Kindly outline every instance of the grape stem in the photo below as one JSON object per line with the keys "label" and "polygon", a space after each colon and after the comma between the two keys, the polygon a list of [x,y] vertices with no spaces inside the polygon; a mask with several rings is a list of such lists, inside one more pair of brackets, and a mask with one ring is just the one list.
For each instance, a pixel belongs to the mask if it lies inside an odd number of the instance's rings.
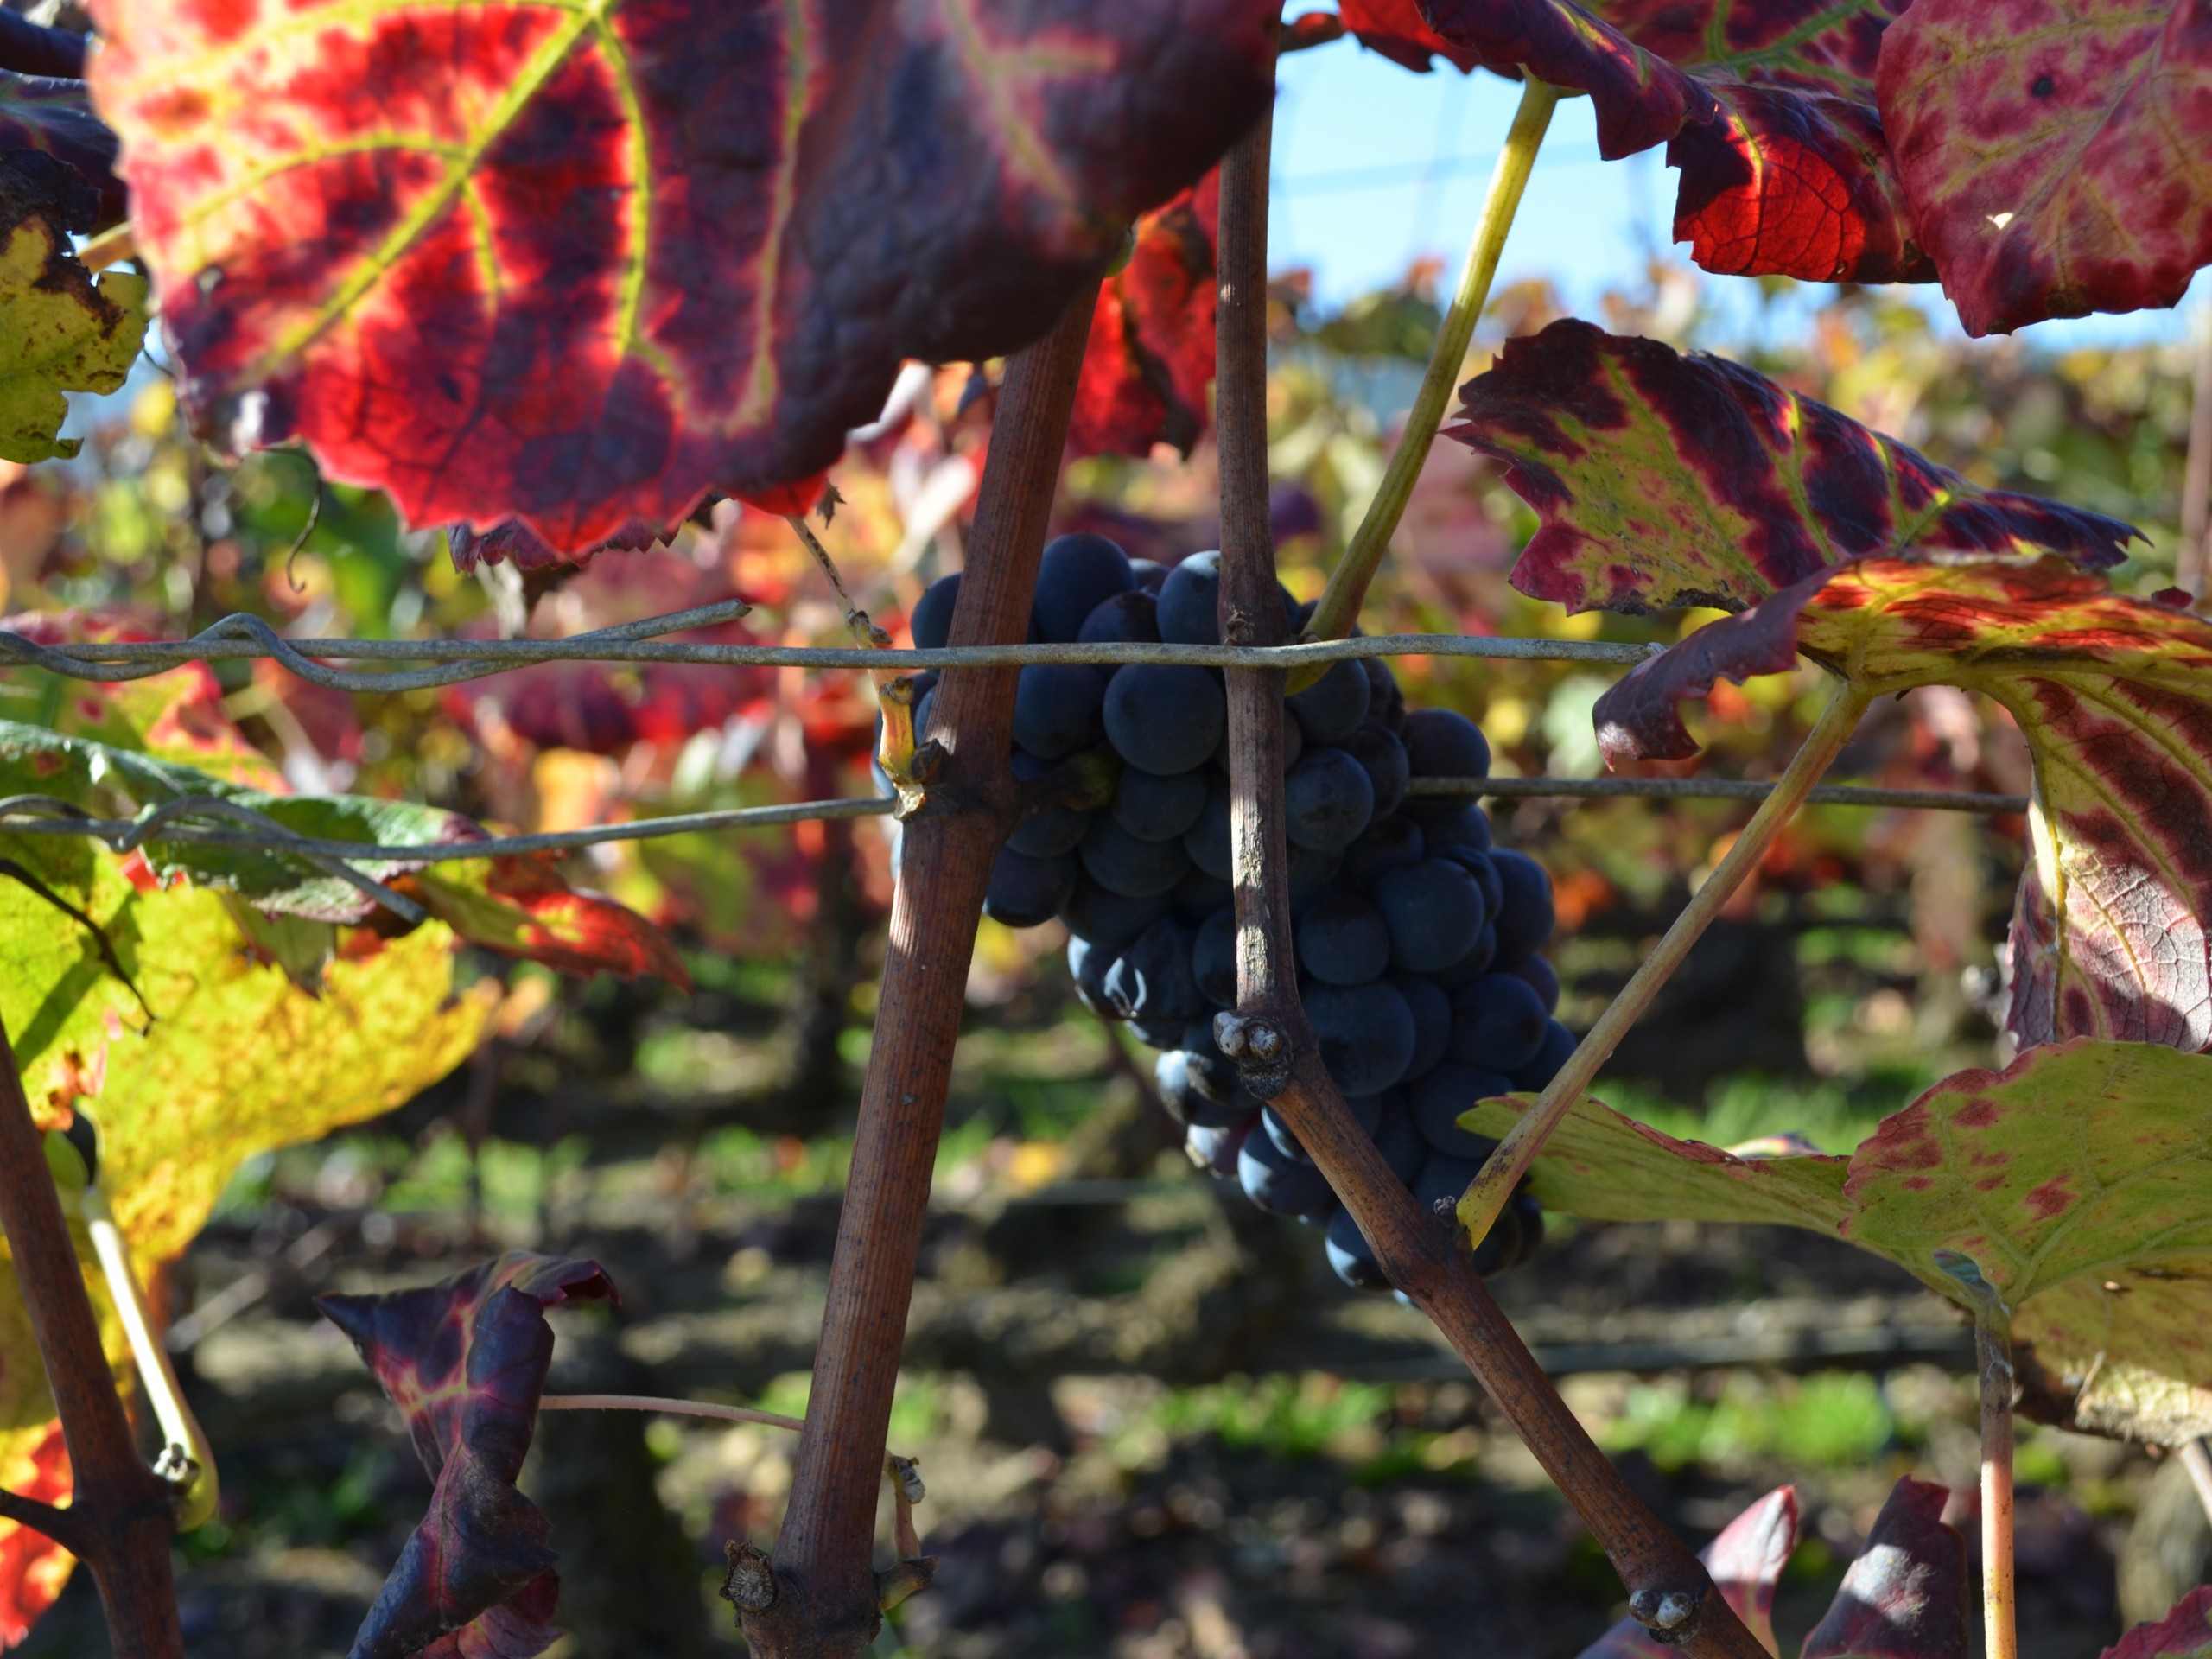
{"label": "grape stem", "polygon": [[[1438,1325],[1605,1548],[1642,1618],[1690,1659],[1765,1659],[1764,1650],[1722,1599],[1700,1561],[1637,1497],[1567,1408],[1498,1308],[1445,1217],[1422,1211],[1353,1118],[1322,1065],[1298,994],[1293,962],[1281,761],[1286,675],[1281,669],[1236,666],[1226,671],[1239,1009],[1221,1021],[1237,1049],[1255,1062],[1244,1077],[1262,1089],[1357,1221],[1385,1274]],[[1220,623],[1230,643],[1264,645],[1283,634],[1269,523],[1266,435],[1265,244],[1270,125],[1266,118],[1224,161],[1221,188],[1217,385],[1223,522]]]}
{"label": "grape stem", "polygon": [[[1522,99],[1495,168],[1450,308],[1445,315],[1421,383],[1379,486],[1316,608],[1306,632],[1312,638],[1326,640],[1348,637],[1425,465],[1488,296],[1505,243],[1558,100],[1558,89],[1525,73]],[[1293,676],[1294,693],[1317,680],[1325,670],[1315,666]]]}
{"label": "grape stem", "polygon": [[1459,1202],[1458,1217],[1470,1239],[1484,1237],[1548,1141],[1619,1044],[1747,876],[1757,868],[1859,723],[1872,695],[1864,688],[1847,683],[1839,686],[1796,755],[1720,862],[1536,1101],[1501,1139]]}
{"label": "grape stem", "polygon": [[174,1519],[172,1489],[142,1462],[109,1364],[54,1179],[3,1030],[0,1033],[0,1226],[7,1236],[32,1329],[59,1414],[76,1484],[69,1508],[59,1510],[10,1492],[0,1504],[0,1516],[41,1530],[87,1561],[99,1588],[116,1659],[182,1659],[183,1650],[169,1555]]}
{"label": "grape stem", "polygon": [[[1016,666],[950,668],[937,690],[931,737],[930,808],[906,822],[874,1029],[807,1414],[796,1454],[791,1500],[771,1565],[764,1556],[738,1609],[742,1629],[759,1659],[850,1659],[874,1642],[887,1593],[873,1567],[876,1484],[885,1466],[887,1433],[972,951],[991,867],[1020,809],[1008,763]],[[1096,294],[1095,283],[1077,294],[1049,335],[1009,359],[950,639],[962,647],[1026,639],[1037,573]]]}

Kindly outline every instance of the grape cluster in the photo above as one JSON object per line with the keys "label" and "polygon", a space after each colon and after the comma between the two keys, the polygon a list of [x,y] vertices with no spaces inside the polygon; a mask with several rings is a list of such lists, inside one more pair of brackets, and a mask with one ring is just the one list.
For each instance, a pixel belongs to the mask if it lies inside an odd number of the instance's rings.
{"label": "grape cluster", "polygon": [[[1527,855],[1494,846],[1486,814],[1471,800],[1408,793],[1413,778],[1486,776],[1489,747],[1476,725],[1451,710],[1408,710],[1387,664],[1344,661],[1287,702],[1283,794],[1295,950],[1302,1001],[1328,1073],[1393,1170],[1423,1205],[1458,1199],[1494,1143],[1460,1127],[1457,1118],[1479,1098],[1546,1085],[1575,1046],[1556,1019],[1559,981],[1540,951],[1554,925],[1549,879]],[[1082,1001],[1158,1049],[1158,1089],[1198,1164],[1238,1184],[1261,1208],[1326,1228],[1327,1257],[1344,1281],[1363,1290],[1390,1288],[1357,1226],[1281,1118],[1243,1087],[1236,1065],[1216,1046],[1214,1015],[1236,1004],[1226,706],[1219,672],[1191,665],[1028,665],[1019,676],[1012,765],[1018,776],[1038,777],[1103,741],[1122,762],[1110,803],[1092,811],[1056,806],[1032,814],[1011,836],[991,874],[986,913],[1014,928],[1059,918],[1072,935],[1067,959]],[[1217,643],[1218,553],[1200,553],[1166,569],[1096,535],[1065,535],[1043,550],[1032,632],[1041,641]],[[1491,1272],[1532,1256],[1542,1236],[1541,1210],[1520,1192],[1477,1249],[1478,1267]],[[911,618],[917,646],[944,645],[959,578],[949,575],[928,589]],[[1294,636],[1306,620],[1287,590],[1282,600]]]}

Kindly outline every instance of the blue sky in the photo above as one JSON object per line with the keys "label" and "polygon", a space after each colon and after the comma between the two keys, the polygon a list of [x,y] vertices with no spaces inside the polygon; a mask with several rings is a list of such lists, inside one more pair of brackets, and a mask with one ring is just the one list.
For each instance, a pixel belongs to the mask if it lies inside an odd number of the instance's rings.
{"label": "blue sky", "polygon": [[[1455,275],[1485,191],[1491,162],[1512,118],[1519,86],[1482,71],[1464,78],[1445,64],[1428,75],[1414,75],[1347,41],[1286,57],[1281,69],[1270,226],[1271,264],[1313,267],[1318,299],[1330,304],[1397,279],[1415,254],[1438,254]],[[1499,281],[1548,274],[1576,310],[1590,315],[1605,289],[1638,287],[1651,248],[1669,246],[1675,178],[1656,150],[1611,164],[1599,159],[1590,101],[1578,97],[1560,105],[1504,253]],[[2178,338],[2212,300],[2212,281],[2203,273],[2178,311],[2050,322],[2021,331],[2021,338],[2056,346]],[[1749,285],[1713,278],[1713,297],[1725,303],[1731,288],[1749,296]],[[1913,290],[1948,320],[1951,313],[1933,287]]]}

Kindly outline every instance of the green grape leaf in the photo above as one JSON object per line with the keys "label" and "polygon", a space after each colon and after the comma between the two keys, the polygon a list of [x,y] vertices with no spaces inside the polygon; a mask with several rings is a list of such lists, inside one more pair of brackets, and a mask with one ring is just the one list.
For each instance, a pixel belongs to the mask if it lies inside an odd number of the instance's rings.
{"label": "green grape leaf", "polygon": [[2104,1650],[2100,1659],[2212,1659],[2212,1586],[2192,1590],[2162,1619],[2134,1625],[2117,1644]]}
{"label": "green grape leaf", "polygon": [[818,472],[842,454],[845,432],[875,417],[904,359],[982,361],[1036,340],[1098,273],[1135,217],[1196,181],[1265,109],[1273,84],[1272,11],[1258,0],[1129,0],[1108,7],[1045,0],[610,0],[586,7],[501,0],[427,9],[399,0],[264,0],[181,8],[166,0],[92,0],[103,41],[89,68],[99,106],[123,137],[137,244],[156,278],[194,417],[238,446],[302,441],[331,479],[385,488],[411,524],[524,523],[556,552],[575,553],[632,526],[677,524],[710,491],[755,491]]}
{"label": "green grape leaf", "polygon": [[[1842,1195],[1848,1160],[1793,1147],[1741,1148],[1732,1152],[1675,1138],[1586,1096],[1576,1103],[1549,1140],[1531,1173],[1531,1192],[1548,1209],[1596,1220],[1626,1222],[1664,1220],[1772,1224],[1840,1229],[1847,1213]],[[1461,1118],[1462,1124],[1481,1135],[1499,1138],[1535,1100],[1532,1093],[1484,1102]]]}
{"label": "green grape leaf", "polygon": [[2030,860],[2016,906],[2008,950],[2013,991],[2007,1027],[2024,1046],[2082,1034],[2164,1044],[2194,1052],[2212,1043],[2212,624],[2165,603],[2126,597],[2057,559],[1961,563],[1870,558],[1808,579],[1741,614],[1716,622],[1636,669],[1599,698],[1593,713],[1606,756],[1683,758],[1697,752],[1677,707],[1725,677],[1735,681],[1790,668],[1802,651],[1879,695],[1938,683],[1980,692],[2005,708],[2025,739],[2034,766]]}
{"label": "green grape leaf", "polygon": [[147,322],[147,283],[134,273],[110,270],[95,281],[71,250],[63,221],[28,205],[0,182],[0,460],[25,463],[75,455],[79,442],[59,438],[70,391],[110,392],[120,388],[142,346]]}
{"label": "green grape leaf", "polygon": [[2212,33],[2202,0],[2155,0],[2145,5],[2060,5],[2050,0],[1916,0],[1883,41],[1877,84],[1880,109],[1922,245],[1932,254],[1966,331],[1978,336],[2049,319],[2175,305],[2212,249]]}
{"label": "green grape leaf", "polygon": [[1637,612],[1694,604],[1738,609],[1843,560],[1908,545],[1971,552],[2056,551],[2091,565],[2118,563],[2135,531],[2118,521],[2024,495],[1982,489],[1902,444],[1730,360],[1610,334],[1569,318],[1508,343],[1493,366],[1461,387],[1460,423],[1446,434],[1506,463],[1506,480],[1542,520],[1510,576],[1520,591],[1579,610],[1598,607]]}

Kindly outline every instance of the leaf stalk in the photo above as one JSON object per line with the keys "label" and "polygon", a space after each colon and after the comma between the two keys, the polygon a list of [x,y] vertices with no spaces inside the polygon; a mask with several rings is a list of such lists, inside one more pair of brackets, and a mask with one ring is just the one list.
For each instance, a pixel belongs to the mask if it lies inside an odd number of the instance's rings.
{"label": "leaf stalk", "polygon": [[[1316,608],[1306,632],[1316,639],[1348,637],[1429,454],[1492,284],[1505,243],[1560,96],[1558,89],[1524,72],[1523,92],[1503,148],[1499,155],[1450,308],[1445,315],[1421,383],[1379,486]],[[1290,689],[1294,691],[1320,677],[1318,667],[1294,675]]]}
{"label": "leaf stalk", "polygon": [[1872,696],[1866,689],[1846,682],[1838,687],[1802,747],[1719,865],[1536,1101],[1499,1141],[1458,1205],[1459,1220],[1470,1239],[1484,1237],[1543,1146],[1732,896],[1761,861],[1856,728]]}

